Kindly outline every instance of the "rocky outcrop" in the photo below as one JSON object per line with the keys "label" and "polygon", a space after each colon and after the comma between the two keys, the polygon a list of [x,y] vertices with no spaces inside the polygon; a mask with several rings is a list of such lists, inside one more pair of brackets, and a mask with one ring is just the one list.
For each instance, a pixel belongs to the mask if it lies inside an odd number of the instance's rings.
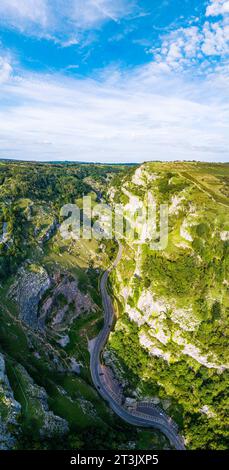
{"label": "rocky outcrop", "polygon": [[42,304],[40,309],[38,322],[40,328],[44,328],[46,319],[49,319],[49,323],[52,328],[57,329],[62,328],[71,324],[73,320],[81,314],[97,311],[97,306],[92,300],[89,294],[81,292],[78,286],[78,280],[66,274],[61,281],[54,286],[50,295]]}
{"label": "rocky outcrop", "polygon": [[17,420],[20,415],[21,406],[14,398],[13,392],[10,385],[8,378],[6,374],[5,365],[5,361],[3,356],[0,352],[0,450],[8,450],[13,448],[16,442],[16,436],[18,425]]}
{"label": "rocky outcrop", "polygon": [[[44,329],[47,319],[49,320],[49,327],[57,329],[62,328],[71,324],[73,320],[81,314],[96,311],[98,307],[92,300],[89,294],[81,292],[78,286],[78,280],[66,274],[58,281],[54,278],[50,278],[45,270],[42,266],[28,263],[20,268],[17,274],[16,279],[9,291],[9,297],[18,303],[19,309],[19,315],[20,319],[33,329]],[[50,287],[50,295],[46,295],[44,300],[42,299],[44,295]]]}
{"label": "rocky outcrop", "polygon": [[61,337],[57,342],[60,346],[64,348],[65,347],[69,344],[70,340],[69,336],[67,335],[65,335]]}
{"label": "rocky outcrop", "polygon": [[222,231],[220,234],[220,239],[223,241],[228,241],[229,239],[229,231]]}
{"label": "rocky outcrop", "polygon": [[9,297],[16,301],[19,307],[19,315],[22,320],[35,330],[38,326],[38,305],[43,295],[50,286],[51,282],[49,277],[45,269],[41,266],[36,265],[32,264],[28,264],[19,269],[15,283],[11,287],[9,293]]}
{"label": "rocky outcrop", "polygon": [[152,338],[148,337],[150,336],[143,332],[140,332],[139,337],[139,341],[142,347],[148,350],[150,354],[150,355],[159,357],[163,359],[168,362],[170,361],[171,357],[171,356],[170,352],[166,352],[162,349],[156,345]]}
{"label": "rocky outcrop", "polygon": [[30,402],[30,408],[33,409],[34,408],[35,419],[38,419],[42,423],[39,431],[41,436],[50,438],[59,435],[63,435],[67,433],[69,429],[67,421],[59,416],[55,415],[49,408],[48,403],[48,396],[45,389],[42,387],[37,385],[22,365],[17,365],[17,372],[23,379],[25,390],[25,394]]}
{"label": "rocky outcrop", "polygon": [[[208,211],[215,214],[216,208],[207,200],[205,204],[201,202],[204,195],[186,181],[186,177],[176,171],[169,175],[160,171],[155,175],[156,166],[147,163],[142,165],[134,172],[131,181],[127,179],[121,187],[110,188],[109,193],[111,199],[128,200],[128,203],[123,204],[125,217],[128,222],[132,220],[132,225],[139,236],[137,223],[139,214],[146,212],[151,207],[164,203],[168,204],[169,222],[168,244],[163,250],[162,256],[152,256],[152,261],[155,265],[155,278],[152,271],[148,277],[147,269],[151,266],[144,261],[152,252],[149,248],[150,232],[143,231],[143,236],[135,239],[133,243],[125,236],[122,259],[113,276],[113,287],[116,297],[121,300],[123,310],[138,327],[139,344],[149,353],[149,364],[152,356],[161,358],[166,362],[168,367],[175,362],[184,361],[194,367],[203,367],[214,370],[220,375],[229,367],[226,354],[212,343],[208,346],[203,336],[204,320],[212,318],[212,305],[218,300],[222,307],[222,313],[217,320],[220,329],[224,319],[227,294],[225,287],[229,286],[225,275],[223,283],[218,275],[217,283],[211,283],[210,279],[212,275],[203,256],[208,257],[211,249],[213,258],[219,259],[223,249],[223,243],[229,240],[229,231],[225,230],[227,226],[216,217],[214,221],[208,218]],[[172,287],[182,282],[167,272],[169,278],[165,281],[163,261],[171,267],[171,272],[183,272],[182,277],[187,279],[187,287],[189,280],[189,272],[185,265],[190,259],[193,263],[193,282],[190,275],[190,290],[186,288],[186,293],[182,293],[182,289]],[[202,283],[198,278],[199,267],[209,278],[205,296],[198,292],[198,285]],[[121,315],[115,327],[116,332],[120,326],[126,328]],[[208,232],[209,221],[212,225],[212,233]],[[223,263],[222,272],[226,270]],[[216,246],[211,243],[215,239]],[[215,254],[215,246],[219,250]],[[147,199],[150,193],[152,199]],[[161,258],[161,264],[156,260]]]}
{"label": "rocky outcrop", "polygon": [[2,234],[0,236],[0,243],[4,243],[3,244],[7,242],[9,238],[8,230],[7,227],[7,223],[5,222],[3,223]]}
{"label": "rocky outcrop", "polygon": [[38,239],[38,243],[41,244],[42,244],[48,241],[53,236],[57,229],[59,225],[56,219],[54,219],[53,223],[46,229],[45,233],[42,234]]}
{"label": "rocky outcrop", "polygon": [[[182,354],[188,356],[207,368],[212,368],[222,372],[229,367],[228,363],[222,363],[211,351],[206,355],[201,350],[201,344],[196,339],[196,344],[190,343],[188,334],[194,331],[198,328],[200,321],[194,314],[191,307],[182,309],[175,306],[175,302],[170,301],[170,303],[164,299],[156,299],[153,293],[144,289],[139,298],[135,308],[129,305],[127,300],[125,306],[125,310],[128,314],[129,318],[137,324],[139,328],[139,339],[141,346],[149,351],[150,355],[160,357],[169,363],[172,358],[173,362],[178,361]],[[166,312],[170,312],[170,318],[174,324],[172,329],[167,327],[167,316]],[[173,345],[178,347],[174,352],[170,353],[169,349],[172,339]],[[168,345],[168,352],[163,349],[163,345]]]}

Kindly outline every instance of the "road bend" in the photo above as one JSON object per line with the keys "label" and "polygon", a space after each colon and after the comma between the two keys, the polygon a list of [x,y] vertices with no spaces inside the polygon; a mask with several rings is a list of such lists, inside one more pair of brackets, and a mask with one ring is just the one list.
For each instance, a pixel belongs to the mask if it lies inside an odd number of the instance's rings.
{"label": "road bend", "polygon": [[155,428],[161,431],[169,440],[173,447],[174,447],[178,450],[185,450],[184,444],[182,439],[178,434],[175,426],[171,419],[158,409],[152,406],[140,404],[140,402],[136,409],[127,409],[122,403],[119,396],[114,393],[109,386],[102,371],[101,356],[113,325],[115,315],[114,314],[114,308],[109,294],[107,290],[107,283],[109,275],[113,269],[115,269],[121,258],[123,248],[121,243],[119,241],[119,246],[118,253],[115,260],[111,266],[103,273],[100,284],[100,289],[102,298],[104,313],[104,325],[98,336],[96,338],[90,356],[90,369],[93,382],[99,394],[107,401],[114,412],[122,419],[132,425],[147,428]]}

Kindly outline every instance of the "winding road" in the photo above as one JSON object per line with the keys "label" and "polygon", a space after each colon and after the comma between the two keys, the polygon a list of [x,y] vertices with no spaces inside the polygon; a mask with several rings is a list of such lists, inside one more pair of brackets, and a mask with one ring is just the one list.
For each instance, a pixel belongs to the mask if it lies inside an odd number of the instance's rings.
{"label": "winding road", "polygon": [[114,262],[104,273],[101,279],[100,286],[101,293],[104,311],[104,326],[95,340],[91,351],[90,362],[90,369],[93,382],[99,394],[107,401],[114,412],[121,418],[130,424],[136,426],[150,428],[150,427],[158,429],[167,437],[172,445],[178,450],[185,450],[185,448],[182,440],[178,434],[175,426],[170,419],[163,412],[151,405],[140,401],[136,408],[137,409],[127,409],[120,401],[120,397],[113,392],[106,381],[101,362],[101,355],[110,333],[114,320],[114,310],[112,302],[107,290],[107,282],[110,272],[116,267],[122,256],[123,247],[119,241],[119,247],[117,256]]}

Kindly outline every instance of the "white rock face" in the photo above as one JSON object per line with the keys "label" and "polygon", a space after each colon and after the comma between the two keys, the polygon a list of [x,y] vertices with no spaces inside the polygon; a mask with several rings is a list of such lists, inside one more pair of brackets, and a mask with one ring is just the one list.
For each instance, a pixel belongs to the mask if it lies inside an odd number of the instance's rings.
{"label": "white rock face", "polygon": [[11,285],[9,292],[9,297],[16,301],[18,303],[20,312],[19,314],[21,319],[31,327],[36,329],[38,325],[38,306],[41,299],[44,294],[51,284],[51,282],[47,272],[42,266],[38,265],[29,265],[21,267],[18,271],[16,280],[13,285]]}
{"label": "white rock face", "polygon": [[132,183],[138,186],[143,186],[147,183],[154,180],[158,178],[158,176],[150,172],[150,173],[145,169],[143,165],[142,165],[136,170],[132,178]]}
{"label": "white rock face", "polygon": [[153,295],[149,290],[144,290],[146,291],[143,291],[138,301],[138,307],[145,315],[144,319],[146,319],[150,316],[148,315],[154,313],[161,314],[167,309],[168,305],[166,302],[161,299],[160,300],[156,300]]}
{"label": "white rock face", "polygon": [[60,345],[60,346],[64,348],[65,347],[69,344],[70,340],[68,335],[66,335],[62,337],[57,341]]}
{"label": "white rock face", "polygon": [[201,322],[198,318],[195,317],[193,313],[192,308],[188,308],[184,309],[174,308],[176,309],[173,309],[171,314],[171,318],[173,322],[178,324],[182,329],[182,330],[189,331],[194,331],[198,327]]}
{"label": "white rock face", "polygon": [[229,231],[223,231],[220,233],[220,237],[222,241],[228,241],[229,239]]}
{"label": "white rock face", "polygon": [[115,188],[110,188],[108,192],[110,199],[113,200],[115,196],[116,191]]}
{"label": "white rock face", "polygon": [[151,312],[153,311],[153,297],[150,291],[144,291],[141,295],[138,302],[138,307],[143,313],[147,315]]}
{"label": "white rock face", "polygon": [[189,209],[189,214],[184,220],[180,228],[180,236],[184,238],[187,241],[192,242],[193,240],[189,230],[192,226],[197,224],[198,222],[198,213],[195,206],[191,206]]}
{"label": "white rock face", "polygon": [[141,276],[141,262],[142,258],[141,254],[142,254],[141,246],[139,245],[137,249],[136,258],[136,263],[134,275],[137,276]]}
{"label": "white rock face", "polygon": [[164,312],[167,308],[167,306],[164,302],[159,300],[155,300],[152,294],[148,289],[142,292],[139,298],[136,308],[134,308],[127,304],[126,306],[126,310],[131,320],[135,321],[139,326],[149,322],[149,318],[150,318],[152,314],[163,315],[164,317]]}
{"label": "white rock face", "polygon": [[126,302],[130,294],[130,290],[129,286],[126,286],[122,288],[120,292],[122,297],[123,297]]}
{"label": "white rock face", "polygon": [[181,203],[183,199],[184,201],[184,196],[173,195],[171,199],[171,203],[169,209],[169,213],[170,215],[174,215],[178,214],[181,207]]}
{"label": "white rock face", "polygon": [[[52,320],[52,326],[55,326],[62,323],[63,320],[65,315],[68,310],[68,305],[65,305],[63,308],[59,309],[57,313],[53,319]],[[62,346],[61,340],[59,342]]]}
{"label": "white rock face", "polygon": [[129,199],[129,204],[128,202],[125,206],[125,210],[131,212],[129,213],[133,213],[137,210],[143,208],[143,201],[140,200],[138,196],[134,195],[130,192],[124,187],[123,187],[122,191]]}
{"label": "white rock face", "polygon": [[180,236],[184,238],[187,241],[192,242],[193,240],[193,239],[188,230],[188,229],[190,225],[188,224],[187,220],[184,220],[180,228]]}
{"label": "white rock face", "polygon": [[139,186],[141,185],[145,185],[145,181],[143,177],[143,172],[142,167],[139,167],[135,172],[132,178],[132,182],[137,185]]}
{"label": "white rock face", "polygon": [[229,368],[229,364],[217,364],[217,357],[213,358],[213,360],[209,360],[208,357],[201,353],[201,351],[198,347],[193,344],[189,343],[187,343],[185,338],[183,338],[180,332],[176,332],[173,337],[173,341],[180,345],[184,346],[182,353],[191,357],[201,364],[208,368],[213,368],[218,370],[221,372]]}
{"label": "white rock face", "polygon": [[150,319],[147,323],[150,327],[150,334],[163,344],[166,345],[171,338],[171,333],[167,331],[165,331],[163,322],[160,317],[159,319]]}
{"label": "white rock face", "polygon": [[71,370],[76,373],[78,374],[80,373],[80,369],[81,365],[80,363],[76,361],[75,357],[71,357]]}
{"label": "white rock face", "polygon": [[184,242],[179,242],[175,244],[176,247],[184,249],[190,249],[190,245],[188,243]]}
{"label": "white rock face", "polygon": [[162,406],[164,410],[168,410],[168,409],[171,405],[171,400],[169,399],[164,399],[166,400],[162,400]]}
{"label": "white rock face", "polygon": [[216,417],[216,413],[207,405],[204,405],[200,410],[201,413],[206,415],[210,418],[212,418]]}
{"label": "white rock face", "polygon": [[[180,299],[171,297],[159,298],[149,289],[145,289],[141,292],[138,300],[133,301],[136,297],[136,290],[134,293],[134,276],[129,279],[128,286],[123,287],[122,272],[118,267],[117,280],[118,294],[122,293],[125,305],[125,309],[130,319],[136,323],[140,329],[139,343],[153,355],[164,358],[164,360],[176,362],[182,358],[188,360],[188,356],[208,368],[213,368],[220,372],[228,368],[228,364],[221,364],[222,360],[212,353],[203,353],[201,344],[196,338],[191,341],[189,332],[193,332],[197,330],[201,322],[194,310],[192,303],[185,300],[182,304]],[[190,243],[193,241],[192,228],[203,220],[202,212],[194,203],[190,204],[187,189],[185,189],[178,194],[173,195],[170,200],[169,214],[176,216],[185,204],[187,208],[187,213],[181,224],[179,220],[174,225],[175,229],[171,233],[171,245],[178,246],[183,249],[187,249],[191,254],[193,249]],[[130,186],[127,182],[122,192],[128,197],[129,201],[124,207],[125,213],[130,221],[134,220],[134,229],[138,230],[138,224],[135,219],[131,219],[131,215],[147,206],[146,197],[139,197],[134,194],[133,184],[141,186],[144,193],[144,187],[149,180],[150,170],[147,165],[143,165],[135,171]],[[141,266],[146,252],[142,245],[153,238],[149,234],[147,226],[142,223],[142,236],[137,244],[129,244],[134,250],[135,271],[134,275],[144,277]],[[152,206],[155,205],[158,193],[157,180],[152,187]],[[225,231],[220,234],[222,240],[229,240],[229,232]],[[169,343],[171,339],[174,343],[172,348]],[[136,186],[136,194],[141,193]],[[128,298],[133,298],[129,306]],[[178,233],[180,227],[180,240]],[[173,323],[167,321],[168,317]],[[158,178],[153,175],[153,179]],[[197,259],[201,263],[201,258]]]}
{"label": "white rock face", "polygon": [[126,310],[127,314],[128,313],[129,318],[140,326],[144,324],[145,323],[145,319],[144,318],[139,311],[134,308],[130,307],[127,303]]}
{"label": "white rock face", "polygon": [[[201,351],[196,345],[187,342],[187,340],[183,336],[183,331],[195,331],[201,321],[193,315],[192,308],[180,309],[168,304],[162,299],[156,300],[153,295],[148,289],[142,292],[135,309],[127,304],[125,309],[130,319],[136,323],[140,327],[146,324],[149,328],[147,336],[145,332],[141,332],[139,339],[142,346],[149,350],[150,354],[163,358],[168,361],[170,360],[172,355],[169,351],[165,352],[153,344],[153,337],[165,346],[172,337],[173,342],[180,346],[183,346],[182,354],[186,355],[191,357],[201,364],[208,368],[213,368],[218,370],[221,372],[228,368],[229,368],[229,364],[219,364],[216,357],[214,356],[210,359],[205,355]],[[166,326],[165,322],[166,316],[165,312],[169,309],[171,310],[171,320],[175,323],[179,325],[180,329],[175,332],[173,336]],[[173,353],[173,360],[179,360],[180,353],[177,355]]]}
{"label": "white rock face", "polygon": [[13,433],[13,430],[16,430],[18,425],[17,420],[20,414],[21,410],[21,406],[14,398],[13,392],[7,377],[5,367],[5,361],[3,356],[0,352],[0,405],[4,412],[2,416],[0,414],[0,450],[8,450],[13,448],[16,442],[16,439]]}
{"label": "white rock face", "polygon": [[0,235],[0,243],[1,243],[5,244],[8,240],[9,239],[9,235],[7,229],[7,223],[5,222],[4,221],[3,226],[2,235]]}
{"label": "white rock face", "polygon": [[[155,237],[156,233],[156,202],[151,192],[147,191],[144,199],[142,199],[131,192],[128,188],[128,184],[125,184],[122,189],[123,194],[129,198],[129,202],[124,205],[120,205],[123,215],[128,222],[129,228],[126,234],[126,238],[130,241],[132,241],[139,246]],[[117,215],[120,211],[117,205],[116,210]],[[135,237],[137,232],[138,235],[137,240]]]}
{"label": "white rock face", "polygon": [[129,243],[132,242],[136,243],[134,239],[135,239],[135,231],[139,231],[140,229],[140,236],[137,238],[141,238],[142,222],[142,218],[144,217],[144,213],[145,211],[143,201],[140,200],[139,197],[135,196],[124,187],[123,186],[122,192],[129,198],[129,202],[123,206],[123,214],[128,223],[128,230],[126,233],[126,237],[129,241]]}
{"label": "white rock face", "polygon": [[139,337],[139,341],[142,346],[149,351],[150,355],[160,357],[169,362],[171,356],[170,352],[165,352],[161,349],[155,346],[153,342],[146,333],[142,332],[140,332]]}

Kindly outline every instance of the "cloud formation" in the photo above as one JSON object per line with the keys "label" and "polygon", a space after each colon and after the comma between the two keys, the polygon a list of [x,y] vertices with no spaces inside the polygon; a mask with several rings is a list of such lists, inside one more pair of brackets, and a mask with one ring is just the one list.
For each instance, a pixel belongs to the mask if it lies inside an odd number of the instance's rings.
{"label": "cloud formation", "polygon": [[167,160],[178,159],[223,160],[227,159],[229,124],[229,110],[225,103],[226,92],[222,103],[215,95],[215,90],[222,85],[216,75],[209,83],[187,83],[173,76],[165,76],[151,65],[134,71],[130,75],[114,73],[102,81],[65,79],[59,77],[41,76],[26,76],[22,78],[13,77],[1,87],[0,100],[4,96],[10,97],[10,101],[0,109],[0,156],[8,158],[101,161],[137,161],[157,159]]}
{"label": "cloud formation", "polygon": [[[49,160],[124,161],[189,159],[224,161],[228,160],[229,110],[228,95],[229,76],[228,49],[229,24],[227,8],[228,1],[212,0],[208,5],[203,19],[194,18],[184,26],[162,36],[160,47],[151,49],[152,59],[148,64],[125,69],[114,64],[89,77],[67,78],[62,71],[54,74],[30,73],[19,66],[14,67],[14,61],[7,51],[0,50],[0,158],[11,158]],[[47,32],[64,46],[78,42],[77,29],[98,25],[104,21],[117,21],[134,7],[135,2],[100,0],[55,0],[30,0],[33,8],[29,10],[27,0],[1,0],[0,11],[5,6],[3,20],[27,31],[32,30]],[[75,34],[59,38],[57,34],[60,17],[65,25],[69,22],[75,27]],[[61,70],[77,70],[78,64],[70,63]],[[53,10],[54,3],[60,10]]]}
{"label": "cloud formation", "polygon": [[48,25],[48,17],[49,13],[48,8],[48,4],[46,0],[19,0],[1,0],[0,5],[0,12],[1,22],[9,26],[13,27],[22,31],[33,26],[39,26],[43,28]]}
{"label": "cloud formation", "polygon": [[229,1],[227,0],[211,0],[210,5],[208,5],[206,12],[206,16],[216,16],[223,15],[227,13],[229,13]]}
{"label": "cloud formation", "polygon": [[108,20],[117,21],[124,16],[131,12],[133,6],[133,2],[126,2],[122,0],[76,0],[72,2],[70,18],[77,23],[75,24],[82,28],[87,28],[92,27],[96,25],[101,22]]}
{"label": "cloud formation", "polygon": [[64,43],[69,39],[77,37],[77,33],[92,28],[96,28],[106,21],[118,21],[132,12],[135,6],[135,0],[39,0],[1,0],[0,5],[0,24],[16,29],[23,33],[46,38],[61,43],[62,37]]}
{"label": "cloud formation", "polygon": [[[164,62],[169,69],[178,71],[185,70],[196,67],[200,73],[210,70],[215,61],[219,56],[222,61],[228,59],[229,49],[229,1],[221,0],[212,0],[210,5],[208,5],[205,15],[205,19],[202,23],[199,18],[194,18],[194,25],[179,28],[162,37],[162,44],[156,48],[151,48],[149,52],[152,53],[157,63]],[[217,20],[209,21],[208,17],[214,17],[219,16]]]}
{"label": "cloud formation", "polygon": [[4,84],[3,83],[8,81],[11,75],[12,71],[12,67],[8,58],[3,56],[0,56],[0,84]]}

